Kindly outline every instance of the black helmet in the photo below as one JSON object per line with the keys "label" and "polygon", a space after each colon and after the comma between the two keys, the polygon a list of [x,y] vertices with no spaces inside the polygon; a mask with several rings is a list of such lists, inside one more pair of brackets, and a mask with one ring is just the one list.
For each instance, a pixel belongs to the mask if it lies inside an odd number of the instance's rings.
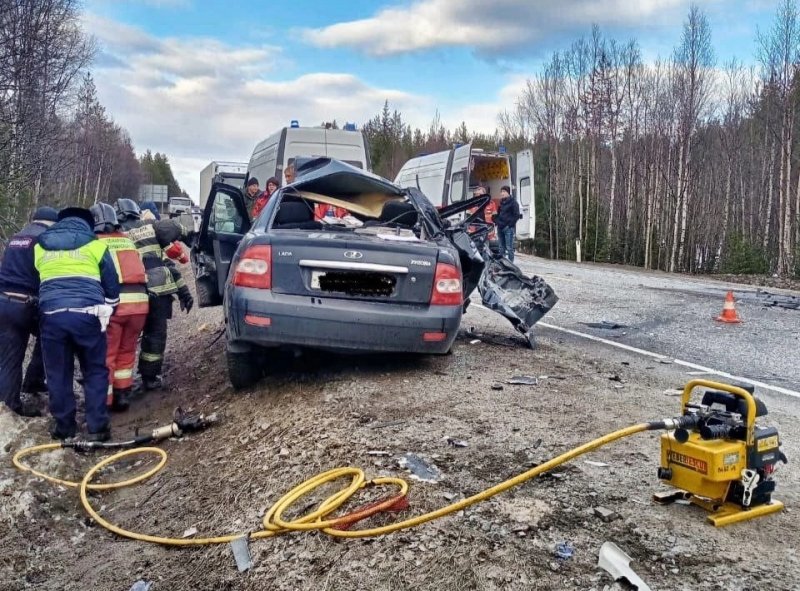
{"label": "black helmet", "polygon": [[97,233],[108,233],[114,231],[119,224],[116,212],[112,206],[106,203],[99,202],[92,206],[90,210],[94,218],[94,231]]}
{"label": "black helmet", "polygon": [[140,219],[141,211],[139,205],[134,200],[127,198],[122,198],[117,200],[116,205],[116,210],[119,220],[123,221],[130,218],[135,219]]}

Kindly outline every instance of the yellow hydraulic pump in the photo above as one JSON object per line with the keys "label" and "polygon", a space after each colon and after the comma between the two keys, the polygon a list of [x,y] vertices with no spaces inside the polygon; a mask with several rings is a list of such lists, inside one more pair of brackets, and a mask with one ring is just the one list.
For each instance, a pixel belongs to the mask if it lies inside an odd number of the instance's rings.
{"label": "yellow hydraulic pump", "polygon": [[[666,420],[674,422],[673,431],[661,436],[661,460],[657,477],[679,490],[655,494],[654,501],[665,504],[684,499],[709,511],[708,521],[718,527],[778,512],[784,508],[783,503],[771,498],[776,486],[773,477],[778,462],[788,462],[781,449],[777,428],[756,425],[757,418],[768,414],[763,402],[754,397],[752,387],[741,387],[704,380],[693,380],[686,385],[682,395],[682,417]],[[705,388],[699,405],[690,402],[693,390],[698,387]]]}

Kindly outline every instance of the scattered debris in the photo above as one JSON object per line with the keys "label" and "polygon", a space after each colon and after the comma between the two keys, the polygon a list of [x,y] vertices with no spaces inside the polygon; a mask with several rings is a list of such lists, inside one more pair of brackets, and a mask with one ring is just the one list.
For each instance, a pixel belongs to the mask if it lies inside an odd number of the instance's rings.
{"label": "scattered debris", "polygon": [[446,492],[441,495],[448,501],[451,502],[457,498],[458,496],[457,494],[449,492]]}
{"label": "scattered debris", "polygon": [[147,582],[143,580],[139,580],[134,583],[130,589],[130,591],[148,591],[151,589],[153,582]]}
{"label": "scattered debris", "polygon": [[600,322],[586,323],[581,323],[591,328],[595,328],[609,330],[615,330],[619,329],[628,328],[626,325],[621,324],[604,320]]}
{"label": "scattered debris", "polygon": [[386,457],[391,455],[391,452],[385,451],[376,450],[372,450],[367,452],[368,457],[369,456]]}
{"label": "scattered debris", "polygon": [[529,385],[534,386],[538,385],[538,378],[533,376],[526,376],[522,375],[512,377],[506,381],[507,384],[514,385]]}
{"label": "scattered debris", "polygon": [[394,420],[396,421],[384,422],[375,424],[368,427],[371,429],[379,429],[394,426],[400,425],[408,422],[404,420]]}
{"label": "scattered debris", "polygon": [[778,307],[790,310],[800,310],[800,297],[791,295],[785,295],[773,294],[765,291],[759,290],[758,295],[766,298],[767,301],[763,302],[765,307]]}
{"label": "scattered debris", "polygon": [[502,384],[498,382],[492,384],[491,389],[496,391],[500,391],[504,390],[504,388]]}
{"label": "scattered debris", "polygon": [[248,570],[252,567],[252,562],[249,547],[248,539],[245,535],[230,542],[230,546],[239,572],[244,572]]}
{"label": "scattered debris", "polygon": [[434,484],[438,482],[442,477],[441,473],[437,467],[427,462],[417,455],[412,453],[406,453],[404,457],[400,458],[398,463],[401,468],[409,470],[413,479]]}
{"label": "scattered debris", "polygon": [[609,464],[602,462],[589,460],[585,460],[584,463],[585,463],[592,466],[599,467],[609,467]]}
{"label": "scattered debris", "polygon": [[574,546],[569,542],[568,541],[557,544],[554,553],[557,558],[564,560],[566,560],[572,557],[574,553]]}
{"label": "scattered debris", "polygon": [[568,374],[564,375],[542,375],[537,378],[543,380],[547,379],[564,380],[574,377],[580,377],[584,374]]}
{"label": "scattered debris", "polygon": [[650,588],[630,567],[631,558],[615,544],[612,542],[605,542],[602,546],[599,553],[598,566],[610,574],[616,580],[624,579],[639,591],[650,591]]}
{"label": "scattered debris", "polygon": [[667,365],[675,363],[673,359],[666,358],[662,358],[658,360],[660,362],[659,363]]}
{"label": "scattered debris", "polygon": [[608,378],[610,381],[621,382],[623,381],[621,377],[617,374],[613,374],[608,377]]}
{"label": "scattered debris", "polygon": [[451,437],[446,437],[446,439],[447,443],[454,447],[460,448],[464,448],[468,447],[468,442],[464,440],[461,440],[455,439]]}
{"label": "scattered debris", "polygon": [[203,323],[197,328],[197,332],[204,332],[208,331],[209,327],[209,324],[207,323]]}
{"label": "scattered debris", "polygon": [[194,536],[198,533],[198,531],[196,527],[190,527],[183,532],[182,538],[188,538]]}
{"label": "scattered debris", "polygon": [[664,390],[663,394],[669,396],[681,396],[683,392],[683,390],[678,388],[674,389],[670,389]]}
{"label": "scattered debris", "polygon": [[615,512],[609,509],[599,506],[601,507],[593,507],[593,513],[603,521],[607,523],[613,521],[619,517]]}
{"label": "scattered debris", "polygon": [[482,341],[479,339],[474,339],[470,341],[471,346],[472,345],[478,344]]}

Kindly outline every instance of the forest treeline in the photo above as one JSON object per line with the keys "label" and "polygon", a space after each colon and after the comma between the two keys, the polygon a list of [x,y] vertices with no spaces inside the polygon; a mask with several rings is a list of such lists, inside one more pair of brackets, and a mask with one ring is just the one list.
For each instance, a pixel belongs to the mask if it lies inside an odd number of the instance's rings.
{"label": "forest treeline", "polygon": [[717,63],[707,16],[696,6],[690,7],[677,45],[670,56],[645,64],[637,41],[608,38],[596,27],[565,50],[553,53],[539,71],[530,76],[513,109],[499,114],[497,131],[491,135],[469,133],[465,123],[455,130],[446,130],[437,117],[426,130],[412,128],[388,105],[366,125],[375,171],[392,178],[408,157],[471,141],[484,149],[534,147],[536,161],[537,255],[574,259],[578,239],[585,259],[635,265],[668,271],[800,274],[800,119],[797,112],[800,107],[800,24],[795,0],[783,0],[769,30],[757,33],[758,52],[747,66],[735,60]]}
{"label": "forest treeline", "polygon": [[0,243],[25,223],[36,206],[45,204],[54,206],[77,205],[87,206],[97,201],[112,201],[121,197],[137,197],[140,182],[170,183],[173,194],[180,194],[180,189],[171,172],[166,155],[147,152],[138,159],[127,131],[115,123],[99,101],[90,68],[96,53],[95,41],[80,26],[80,3],[76,0],[0,0],[0,172]]}

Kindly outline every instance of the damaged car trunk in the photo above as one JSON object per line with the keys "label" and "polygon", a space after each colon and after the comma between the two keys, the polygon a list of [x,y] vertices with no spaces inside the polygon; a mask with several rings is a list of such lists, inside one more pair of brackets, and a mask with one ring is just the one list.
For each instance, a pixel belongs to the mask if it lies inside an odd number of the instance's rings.
{"label": "damaged car trunk", "polygon": [[[213,185],[193,252],[200,305],[224,305],[229,375],[235,388],[253,384],[268,368],[266,350],[309,348],[348,353],[387,352],[442,354],[450,352],[472,292],[479,288],[485,304],[509,318],[524,335],[556,301],[551,289],[544,297],[535,282],[509,263],[492,259],[485,240],[487,226],[475,220],[489,200],[465,202],[452,210],[437,211],[419,190],[401,188],[387,180],[328,157],[296,160],[297,180],[274,194],[257,218],[251,221],[246,200],[238,189],[222,184]],[[467,218],[457,222],[450,219],[465,211],[464,206],[476,209]]]}

